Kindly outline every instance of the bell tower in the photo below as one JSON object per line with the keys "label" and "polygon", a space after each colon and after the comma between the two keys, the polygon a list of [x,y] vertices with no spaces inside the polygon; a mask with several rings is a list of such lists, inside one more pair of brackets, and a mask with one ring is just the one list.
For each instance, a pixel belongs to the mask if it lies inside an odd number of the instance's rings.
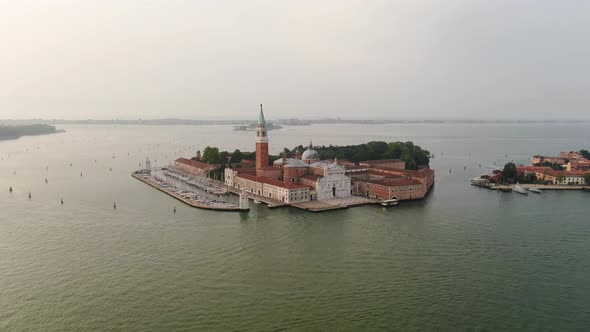
{"label": "bell tower", "polygon": [[260,112],[256,130],[256,172],[258,176],[263,175],[263,169],[269,166],[268,147],[268,139],[267,132],[264,115],[263,111],[262,104],[260,104]]}

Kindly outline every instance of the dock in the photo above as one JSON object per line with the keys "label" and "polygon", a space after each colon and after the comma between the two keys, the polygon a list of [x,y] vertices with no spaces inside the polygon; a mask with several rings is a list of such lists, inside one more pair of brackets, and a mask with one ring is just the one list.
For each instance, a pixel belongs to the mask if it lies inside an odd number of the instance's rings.
{"label": "dock", "polygon": [[292,203],[291,206],[307,211],[314,212],[321,212],[337,210],[366,205],[371,205],[380,204],[380,200],[368,198],[364,196],[352,196],[347,198],[336,198],[325,200],[319,200],[300,202],[296,203]]}
{"label": "dock", "polygon": [[209,210],[221,211],[236,212],[243,212],[247,211],[238,207],[234,207],[214,206],[193,202],[181,196],[176,193],[149,181],[134,172],[131,176],[140,181],[156,189],[169,195],[191,207]]}
{"label": "dock", "polygon": [[[586,186],[578,185],[552,185],[530,184],[520,184],[520,186],[526,189],[533,187],[543,190],[582,190],[586,191],[590,190],[590,187]],[[481,185],[481,187],[486,188],[492,190],[507,191],[511,191],[515,185],[497,185],[493,186],[489,185]]]}

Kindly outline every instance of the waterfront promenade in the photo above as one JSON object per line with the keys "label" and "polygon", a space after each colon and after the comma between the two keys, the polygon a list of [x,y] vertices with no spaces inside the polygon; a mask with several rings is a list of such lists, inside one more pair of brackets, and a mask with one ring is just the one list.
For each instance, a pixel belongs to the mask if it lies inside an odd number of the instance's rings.
{"label": "waterfront promenade", "polygon": [[[257,200],[265,204],[270,208],[276,208],[280,207],[289,206],[289,204],[281,201],[275,200],[270,198],[257,195],[252,193],[248,193],[248,197],[253,200]],[[230,193],[234,194],[239,196],[241,194],[241,190],[238,189],[230,186],[225,185],[225,184],[220,181],[214,180],[210,180],[213,182],[217,185],[227,188]]]}

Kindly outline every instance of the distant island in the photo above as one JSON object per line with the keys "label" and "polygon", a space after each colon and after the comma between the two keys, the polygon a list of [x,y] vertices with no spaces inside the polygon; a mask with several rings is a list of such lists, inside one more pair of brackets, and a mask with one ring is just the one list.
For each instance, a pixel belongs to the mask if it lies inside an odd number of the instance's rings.
{"label": "distant island", "polygon": [[56,128],[55,126],[44,124],[32,124],[28,125],[0,125],[0,140],[9,139],[15,139],[24,136],[40,135],[49,134],[60,132]]}

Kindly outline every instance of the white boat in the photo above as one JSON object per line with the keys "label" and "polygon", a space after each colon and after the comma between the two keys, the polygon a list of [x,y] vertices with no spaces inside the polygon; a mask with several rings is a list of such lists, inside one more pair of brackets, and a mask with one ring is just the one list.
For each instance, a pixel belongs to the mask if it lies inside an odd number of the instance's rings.
{"label": "white boat", "polygon": [[399,200],[395,198],[387,200],[385,200],[381,201],[381,205],[385,207],[390,206],[394,206],[399,204]]}
{"label": "white boat", "polygon": [[540,194],[542,193],[542,190],[538,188],[534,187],[532,187],[528,189],[529,191]]}
{"label": "white boat", "polygon": [[528,191],[524,188],[518,183],[511,189],[514,191],[521,194],[528,195]]}
{"label": "white boat", "polygon": [[258,200],[254,199],[254,201],[253,199],[254,203],[259,204],[263,203],[262,202]]}
{"label": "white boat", "polygon": [[488,180],[481,177],[477,177],[470,180],[471,184],[472,185],[477,186],[481,186]]}

